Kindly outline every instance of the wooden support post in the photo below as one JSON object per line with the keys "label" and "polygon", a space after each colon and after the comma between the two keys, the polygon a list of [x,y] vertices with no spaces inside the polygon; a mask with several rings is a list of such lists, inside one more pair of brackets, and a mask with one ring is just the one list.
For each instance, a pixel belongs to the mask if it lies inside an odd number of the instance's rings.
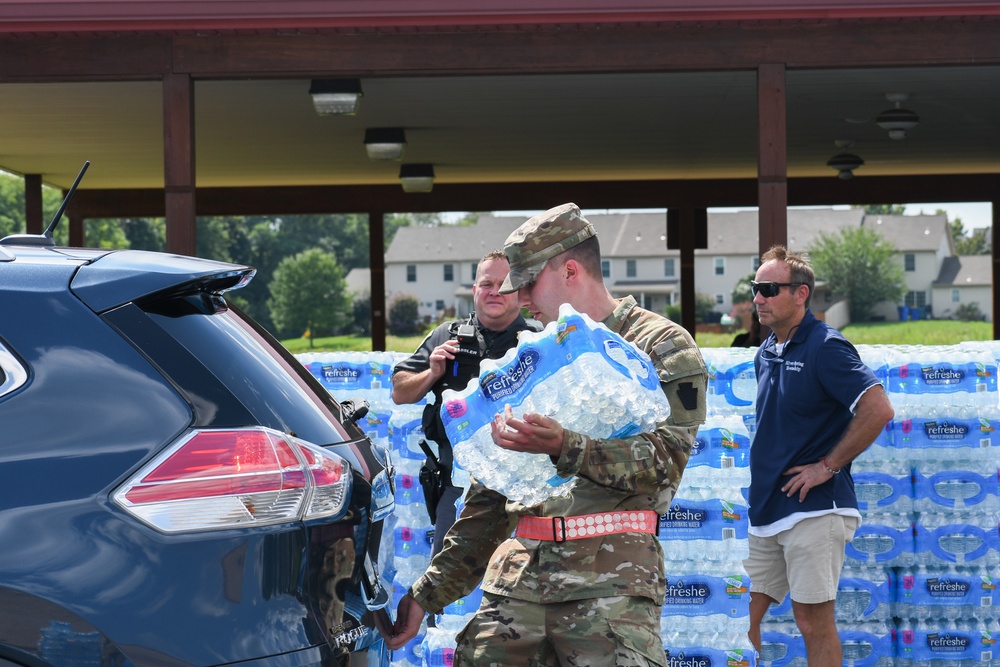
{"label": "wooden support post", "polygon": [[387,314],[385,294],[384,216],[384,212],[369,212],[369,233],[371,325],[372,351],[384,351],[386,347],[386,328]]}
{"label": "wooden support post", "polygon": [[785,65],[781,64],[761,64],[758,69],[758,182],[759,250],[761,254],[775,244],[787,245],[787,204],[788,200],[787,181]]}
{"label": "wooden support post", "polygon": [[40,174],[27,174],[24,176],[25,198],[25,209],[26,233],[31,234],[40,234],[44,231],[45,222],[43,219],[43,213],[42,182]]}
{"label": "wooden support post", "polygon": [[176,254],[196,255],[195,170],[194,117],[194,89],[192,80],[188,74],[165,74],[163,81],[164,178],[165,188],[166,250]]}

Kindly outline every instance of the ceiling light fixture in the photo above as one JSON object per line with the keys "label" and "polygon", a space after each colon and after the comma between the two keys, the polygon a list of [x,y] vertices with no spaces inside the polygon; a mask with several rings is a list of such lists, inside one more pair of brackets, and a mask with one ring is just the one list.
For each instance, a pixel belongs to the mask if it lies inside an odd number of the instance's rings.
{"label": "ceiling light fixture", "polygon": [[400,167],[399,177],[404,192],[411,193],[422,193],[431,192],[433,186],[435,174],[434,169],[432,164],[402,164]]}
{"label": "ceiling light fixture", "polygon": [[828,166],[838,171],[838,177],[842,180],[849,180],[854,177],[852,171],[864,165],[864,160],[855,154],[847,153],[841,153],[834,156],[827,161]]}
{"label": "ceiling light fixture", "polygon": [[406,142],[405,131],[400,128],[367,128],[365,134],[364,141],[368,158],[372,160],[401,160]]}
{"label": "ceiling light fixture", "polygon": [[313,79],[308,93],[311,95],[316,113],[320,115],[352,115],[356,113],[359,101],[363,95],[360,79]]}
{"label": "ceiling light fixture", "polygon": [[897,140],[904,140],[907,131],[919,124],[920,118],[916,113],[900,107],[900,103],[908,99],[908,93],[886,93],[885,98],[894,103],[894,107],[879,114],[875,120],[876,124],[883,129],[888,131],[890,139]]}

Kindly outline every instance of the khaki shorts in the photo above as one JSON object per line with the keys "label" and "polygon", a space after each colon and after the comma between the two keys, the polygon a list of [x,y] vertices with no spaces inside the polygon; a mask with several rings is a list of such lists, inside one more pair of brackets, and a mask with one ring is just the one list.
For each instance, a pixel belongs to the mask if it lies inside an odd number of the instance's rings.
{"label": "khaki shorts", "polygon": [[790,529],[769,537],[749,536],[749,557],[744,562],[744,566],[751,579],[751,593],[763,593],[779,603],[790,592],[793,601],[809,604],[814,604],[835,600],[845,556],[845,545],[852,540],[861,521],[856,517],[828,514],[801,520]]}

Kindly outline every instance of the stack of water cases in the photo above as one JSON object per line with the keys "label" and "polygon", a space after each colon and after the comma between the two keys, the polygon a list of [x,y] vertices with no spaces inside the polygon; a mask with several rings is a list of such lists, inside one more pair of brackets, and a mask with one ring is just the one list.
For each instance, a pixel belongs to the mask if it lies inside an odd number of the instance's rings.
{"label": "stack of water cases", "polygon": [[[857,667],[1000,667],[1000,612],[996,583],[1000,574],[998,439],[997,342],[980,342],[946,346],[858,346],[860,354],[888,391],[897,415],[874,444],[851,466],[864,522],[848,548],[835,608],[846,665]],[[757,657],[746,638],[749,613],[749,580],[741,563],[747,552],[747,510],[744,492],[749,483],[748,452],[753,439],[756,386],[752,349],[702,348],[710,373],[708,420],[701,430],[674,504],[661,518],[660,537],[664,551],[668,593],[660,631],[671,667],[753,667],[755,661],[769,667],[806,667],[805,650],[787,598],[771,609],[762,626],[762,652]],[[394,406],[389,395],[392,364],[407,355],[377,352],[304,354],[298,357],[338,400],[368,400],[372,407],[363,423],[372,441],[391,449],[395,470],[394,548],[381,550],[380,568],[395,590],[393,606],[428,562],[432,536],[417,475],[425,454],[418,447],[422,406]],[[436,616],[436,623],[393,656],[393,666],[451,665],[455,634],[479,606],[479,589]]]}
{"label": "stack of water cases", "polygon": [[661,619],[661,633],[668,664],[673,667],[753,667],[757,656],[746,635],[749,627],[749,579],[742,564],[748,552],[748,518],[744,491],[749,484],[749,452],[752,435],[756,384],[752,348],[702,348],[710,374],[707,422],[701,427],[679,489],[669,511],[661,516],[659,537],[664,552],[667,593]]}
{"label": "stack of water cases", "polygon": [[[394,364],[410,355],[390,352],[328,352],[298,354],[297,358],[338,401],[368,401],[369,413],[359,422],[373,443],[389,450],[394,469],[395,511],[386,521],[385,537],[392,535],[392,544],[384,542],[379,559],[379,569],[383,576],[383,584],[393,590],[392,610],[393,616],[399,600],[429,563],[434,533],[426,508],[418,472],[426,457],[419,445],[424,436],[421,425],[423,409],[430,395],[416,405],[395,405],[391,398],[391,375]],[[478,608],[482,590],[477,588],[473,593],[447,607],[430,628],[423,626],[417,636],[402,649],[394,652],[391,664],[395,667],[417,667],[451,665],[457,632]],[[468,480],[459,478],[452,481],[457,486],[468,487]],[[432,452],[437,446],[431,441]]]}
{"label": "stack of water cases", "polygon": [[[855,461],[851,469],[864,522],[846,549],[846,560],[835,607],[845,664],[857,667],[943,667],[1000,664],[1000,651],[995,650],[1000,612],[995,606],[998,553],[998,456],[994,430],[998,426],[997,362],[991,344],[965,343],[953,346],[858,346],[862,358],[885,386],[896,414],[876,442]],[[790,664],[805,665],[804,645],[794,623],[789,599],[772,608],[763,628],[761,662],[778,667]]]}
{"label": "stack of water cases", "polygon": [[893,431],[894,445],[908,463],[912,476],[912,497],[914,534],[912,563],[898,563],[895,582],[895,613],[899,620],[896,638],[896,657],[901,667],[951,663],[962,667],[987,666],[1000,659],[996,645],[1000,609],[994,608],[995,584],[1000,562],[998,534],[998,462],[995,429],[999,424],[996,359],[988,345],[964,344],[958,346],[885,350],[888,388],[896,410]]}

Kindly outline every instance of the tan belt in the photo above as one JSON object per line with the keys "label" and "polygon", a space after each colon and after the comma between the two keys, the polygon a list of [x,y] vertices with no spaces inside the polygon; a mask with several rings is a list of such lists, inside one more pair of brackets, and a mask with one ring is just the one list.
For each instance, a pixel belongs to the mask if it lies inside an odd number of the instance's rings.
{"label": "tan belt", "polygon": [[659,524],[659,515],[653,510],[622,510],[616,511],[565,517],[550,517],[520,516],[514,536],[530,539],[561,542],[622,533],[644,533],[657,534]]}

